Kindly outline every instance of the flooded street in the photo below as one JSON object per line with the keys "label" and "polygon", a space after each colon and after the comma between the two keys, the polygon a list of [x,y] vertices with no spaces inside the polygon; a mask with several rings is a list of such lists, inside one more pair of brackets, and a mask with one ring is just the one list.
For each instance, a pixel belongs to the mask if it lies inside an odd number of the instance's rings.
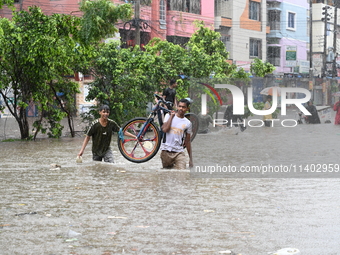
{"label": "flooded street", "polygon": [[[314,176],[315,172],[310,172],[302,178],[299,173],[291,172],[283,178],[275,173],[268,177],[259,175],[255,178],[224,178],[223,174],[213,179],[210,175],[194,176],[189,170],[162,170],[159,154],[147,163],[137,164],[128,161],[119,153],[115,136],[112,145],[116,164],[93,162],[89,143],[83,156],[83,163],[76,164],[76,156],[80,149],[84,137],[77,138],[43,139],[33,142],[0,142],[0,211],[0,254],[212,254],[218,254],[222,251],[231,250],[237,254],[248,255],[269,254],[283,248],[298,248],[303,255],[331,255],[340,254],[340,234],[339,201],[340,179],[336,178],[340,173],[330,176],[326,171]],[[235,135],[233,130],[222,130],[203,135],[197,135],[193,144],[194,166],[212,165],[241,167],[262,165],[308,167],[314,164],[323,164],[328,167],[339,164],[340,127],[330,124],[315,125],[299,125],[293,128],[276,127],[272,128],[248,127],[245,132]],[[50,164],[59,164],[60,168]]]}

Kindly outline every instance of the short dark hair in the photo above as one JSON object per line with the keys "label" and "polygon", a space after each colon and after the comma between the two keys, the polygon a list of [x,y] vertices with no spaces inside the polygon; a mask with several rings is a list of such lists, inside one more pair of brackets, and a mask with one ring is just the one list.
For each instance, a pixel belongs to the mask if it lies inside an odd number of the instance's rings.
{"label": "short dark hair", "polygon": [[169,83],[171,84],[169,85],[172,85],[176,83],[176,80],[175,79],[171,79]]}
{"label": "short dark hair", "polygon": [[271,99],[272,101],[272,95],[268,95],[267,98],[267,99]]}
{"label": "short dark hair", "polygon": [[190,105],[190,101],[184,98],[185,99],[182,99],[178,102],[181,103],[185,103],[188,108]]}
{"label": "short dark hair", "polygon": [[104,110],[105,111],[110,111],[110,109],[108,105],[104,104],[100,106],[99,109],[100,112]]}

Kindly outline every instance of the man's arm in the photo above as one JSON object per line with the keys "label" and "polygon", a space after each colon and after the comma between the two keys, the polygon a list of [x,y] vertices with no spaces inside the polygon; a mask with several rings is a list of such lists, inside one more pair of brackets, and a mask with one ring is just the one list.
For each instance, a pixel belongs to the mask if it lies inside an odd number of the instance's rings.
{"label": "man's arm", "polygon": [[167,94],[167,90],[166,87],[163,91],[162,96],[165,101]]}
{"label": "man's arm", "polygon": [[126,131],[124,131],[124,135],[135,139],[137,138],[137,136]]}
{"label": "man's arm", "polygon": [[87,135],[84,140],[80,151],[78,154],[78,156],[82,156],[85,149],[90,139],[90,136]]}
{"label": "man's arm", "polygon": [[[130,133],[126,131],[124,131],[124,135],[129,137],[137,139],[135,138],[137,138],[136,135]],[[113,121],[115,125],[115,129],[114,127],[113,131],[119,132],[119,131],[121,127],[114,121]]]}
{"label": "man's arm", "polygon": [[178,109],[177,108],[178,102],[175,94],[173,109],[174,108]]}
{"label": "man's arm", "polygon": [[189,167],[193,167],[193,160],[192,156],[191,143],[191,135],[187,133],[185,140],[185,146],[186,146],[189,157]]}
{"label": "man's arm", "polygon": [[164,122],[164,123],[161,128],[163,129],[161,130],[165,133],[169,132],[171,128],[172,119],[173,119],[176,113],[174,112],[176,111],[172,111],[168,114],[170,114],[170,116],[166,122]]}

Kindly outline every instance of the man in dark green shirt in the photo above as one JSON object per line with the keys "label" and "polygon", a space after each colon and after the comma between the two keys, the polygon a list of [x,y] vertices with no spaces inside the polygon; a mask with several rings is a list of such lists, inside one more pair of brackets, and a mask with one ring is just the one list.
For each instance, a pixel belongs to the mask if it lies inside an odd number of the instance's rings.
{"label": "man in dark green shirt", "polygon": [[110,149],[111,138],[114,131],[118,132],[120,128],[118,124],[114,121],[108,118],[110,113],[110,108],[106,105],[102,105],[99,110],[100,118],[92,122],[90,127],[87,132],[81,149],[77,156],[81,157],[92,135],[92,152],[94,161],[101,161],[104,159],[105,162],[113,163],[114,161],[113,154],[111,148]]}

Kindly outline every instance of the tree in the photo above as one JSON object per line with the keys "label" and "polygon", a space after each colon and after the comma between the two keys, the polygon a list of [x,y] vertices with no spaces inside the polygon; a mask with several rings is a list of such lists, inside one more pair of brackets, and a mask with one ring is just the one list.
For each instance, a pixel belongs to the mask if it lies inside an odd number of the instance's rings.
{"label": "tree", "polygon": [[13,7],[14,1],[15,0],[0,0],[0,10],[3,6],[4,5],[8,5],[9,7]]}
{"label": "tree", "polygon": [[[196,79],[191,79],[190,83],[191,97],[200,98],[201,94],[210,94],[213,102],[208,102],[209,107],[215,110],[219,108],[218,103],[215,99],[210,90],[200,84],[201,83],[213,84],[216,83],[225,83],[234,84],[241,79],[246,82],[250,81],[249,76],[242,68],[237,69],[236,65],[228,63],[229,54],[226,50],[225,46],[220,39],[221,37],[220,33],[216,32],[209,28],[204,26],[204,22],[197,22],[196,25],[198,29],[191,37],[188,43],[188,51],[190,62],[190,70],[189,75]],[[193,107],[193,112],[200,112],[200,109]]]}
{"label": "tree", "polygon": [[[152,65],[153,69],[147,69],[148,73],[147,75],[152,83],[156,85],[159,91],[168,86],[170,79],[180,79],[179,75],[182,74],[188,75],[190,71],[190,60],[186,49],[180,46],[167,41],[163,41],[158,38],[153,38],[145,48],[146,49],[145,54],[152,56],[153,58],[151,65]],[[186,83],[179,87],[180,88],[187,87]]]}
{"label": "tree", "polygon": [[81,20],[81,29],[79,33],[80,38],[83,44],[88,44],[92,42],[97,42],[106,37],[113,34],[118,31],[114,24],[116,24],[119,19],[123,20],[127,20],[131,17],[132,13],[132,9],[130,4],[114,5],[111,1],[107,0],[82,0],[79,10],[83,12],[83,16]]}
{"label": "tree", "polygon": [[[98,50],[96,58],[93,60],[93,64],[91,68],[92,74],[95,78],[94,82],[90,84],[89,93],[87,99],[96,99],[99,104],[107,104],[111,108],[110,117],[121,123],[136,116],[145,116],[146,112],[146,102],[153,100],[153,93],[156,88],[147,75],[153,68],[152,64],[154,60],[152,56],[146,54],[137,47],[130,49],[121,49],[117,43],[112,42],[107,44],[101,44]],[[89,114],[96,116],[96,111],[94,110]]]}
{"label": "tree", "polygon": [[[84,70],[92,57],[93,44],[97,44],[98,36],[109,34],[113,31],[114,23],[97,28],[100,32],[95,32],[95,23],[89,30],[81,24],[93,24],[88,20],[95,19],[99,20],[109,16],[109,21],[116,22],[120,18],[132,13],[130,4],[116,9],[110,4],[109,0],[99,0],[97,1],[82,1],[85,18],[79,18],[74,16],[57,14],[50,16],[44,15],[39,7],[29,7],[28,11],[17,12],[13,14],[13,20],[0,19],[0,74],[0,92],[8,109],[18,122],[21,134],[21,139],[27,139],[31,137],[26,113],[26,109],[30,102],[37,104],[42,115],[34,125],[36,132],[34,136],[40,131],[46,132],[46,125],[49,127],[51,137],[60,137],[62,128],[59,122],[63,117],[68,117],[71,134],[74,135],[72,116],[74,112],[74,96],[78,89],[78,84],[70,81],[67,76],[73,75],[75,71]],[[89,10],[85,8],[91,3],[93,9]],[[42,124],[45,117],[47,125]],[[90,10],[93,15],[86,15]],[[118,13],[119,10],[124,10],[122,14]]]}
{"label": "tree", "polygon": [[[58,99],[57,92],[66,91],[61,84],[67,84],[67,90],[73,93],[77,92],[77,88],[76,84],[67,82],[64,76],[73,72],[66,63],[72,63],[76,58],[73,50],[76,44],[70,35],[75,33],[75,29],[79,24],[79,18],[57,14],[50,16],[44,15],[38,7],[30,7],[28,11],[23,11],[14,13],[12,22],[6,19],[0,19],[0,26],[3,32],[0,35],[0,72],[4,74],[0,78],[0,92],[8,109],[18,122],[21,134],[21,139],[26,139],[30,137],[26,109],[30,102],[35,102],[41,111],[49,112],[54,111],[57,105],[56,99]],[[50,123],[54,123],[50,134],[53,136],[58,134],[60,126],[55,126],[54,122],[58,122],[66,113],[56,112],[50,115]],[[41,124],[36,124],[37,130],[43,130]]]}
{"label": "tree", "polygon": [[[202,79],[206,79],[210,82],[214,81],[209,77],[214,73],[215,79],[233,77],[236,73],[241,77],[250,78],[241,70],[236,70],[236,66],[231,65],[227,62],[228,54],[223,43],[220,40],[220,34],[208,28],[204,27],[203,23],[198,23],[198,30],[191,38],[188,44],[184,47],[154,37],[145,47],[145,51],[140,51],[138,47],[126,49],[121,49],[115,44],[102,45],[100,49],[96,52],[97,56],[93,62],[93,73],[96,78],[90,87],[88,99],[95,99],[102,103],[109,104],[111,109],[111,116],[119,122],[126,121],[136,116],[144,116],[146,103],[153,100],[153,91],[160,91],[168,85],[169,80],[174,78],[178,80],[177,95],[181,98],[188,97],[189,86],[200,86],[203,91],[204,87],[196,83],[196,78]],[[180,76],[190,77],[190,79],[182,79]],[[95,114],[94,110],[91,114]]]}
{"label": "tree", "polygon": [[255,58],[253,62],[251,63],[251,67],[250,69],[251,73],[259,77],[263,77],[268,74],[271,74],[275,69],[275,67],[271,64],[268,62],[263,62],[261,59]]}

